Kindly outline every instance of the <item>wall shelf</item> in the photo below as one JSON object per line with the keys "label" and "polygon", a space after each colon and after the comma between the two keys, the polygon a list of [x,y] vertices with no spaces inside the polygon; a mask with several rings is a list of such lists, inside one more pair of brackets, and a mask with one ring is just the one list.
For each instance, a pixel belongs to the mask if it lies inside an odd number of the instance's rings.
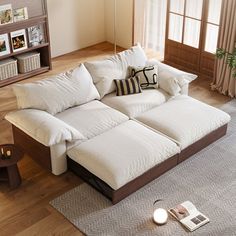
{"label": "wall shelf", "polygon": [[[46,0],[30,0],[32,1],[24,0],[11,0],[12,9],[27,7],[29,16],[29,19],[24,20],[17,22],[6,24],[0,25],[0,35],[4,34],[8,34],[9,41],[10,47],[10,53],[6,55],[0,56],[0,61],[19,55],[29,52],[36,51],[40,53],[41,68],[32,71],[24,74],[18,74],[18,76],[2,80],[0,79],[0,87],[1,87],[23,80],[42,73],[49,71],[52,67],[51,58],[50,43],[48,23],[48,20],[46,4]],[[13,52],[11,41],[10,33],[19,30],[23,29],[27,30],[26,31],[26,36],[27,40],[28,48],[15,52]],[[33,26],[38,26],[38,24],[42,26],[44,37],[44,43],[39,44],[35,46],[30,47],[28,34],[27,29]],[[2,0],[0,5],[9,4],[8,0]]]}

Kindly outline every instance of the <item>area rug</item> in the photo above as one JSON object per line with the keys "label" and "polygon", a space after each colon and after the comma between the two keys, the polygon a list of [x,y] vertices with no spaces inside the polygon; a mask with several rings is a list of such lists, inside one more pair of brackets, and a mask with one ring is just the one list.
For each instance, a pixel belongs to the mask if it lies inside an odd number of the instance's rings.
{"label": "area rug", "polygon": [[[197,235],[206,236],[232,236],[236,235],[236,101],[234,100],[221,108],[230,114],[232,118],[227,135],[206,148],[144,187],[119,203],[113,206],[107,199],[91,187],[85,183],[58,197],[49,203],[62,214],[83,233],[90,236],[137,236],[141,235],[146,236],[150,235],[161,236],[180,236],[189,235],[193,236]],[[159,202],[160,206],[167,209],[187,200],[191,201],[201,212],[210,218],[210,222],[202,227],[191,233],[186,230],[176,221],[170,217],[166,225],[160,226],[155,225],[152,220],[153,208],[153,202],[157,199],[163,199],[163,201]]]}

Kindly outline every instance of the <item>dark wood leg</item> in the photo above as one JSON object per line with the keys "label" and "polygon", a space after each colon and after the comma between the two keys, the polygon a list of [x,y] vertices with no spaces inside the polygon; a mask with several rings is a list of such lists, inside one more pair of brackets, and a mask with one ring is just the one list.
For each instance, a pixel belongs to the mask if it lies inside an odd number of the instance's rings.
{"label": "dark wood leg", "polygon": [[7,167],[8,178],[9,180],[9,184],[11,188],[15,188],[19,186],[21,183],[21,175],[20,177],[19,171],[16,163],[15,165],[14,165]]}

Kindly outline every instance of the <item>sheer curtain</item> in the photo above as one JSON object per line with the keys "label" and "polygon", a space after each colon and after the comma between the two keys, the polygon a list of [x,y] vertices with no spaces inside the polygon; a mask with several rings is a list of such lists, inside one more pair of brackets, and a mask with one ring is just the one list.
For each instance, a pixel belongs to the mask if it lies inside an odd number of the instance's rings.
{"label": "sheer curtain", "polygon": [[140,42],[142,46],[146,49],[150,49],[158,52],[163,59],[164,55],[165,37],[166,23],[167,0],[134,0],[135,5],[134,10],[134,43]]}

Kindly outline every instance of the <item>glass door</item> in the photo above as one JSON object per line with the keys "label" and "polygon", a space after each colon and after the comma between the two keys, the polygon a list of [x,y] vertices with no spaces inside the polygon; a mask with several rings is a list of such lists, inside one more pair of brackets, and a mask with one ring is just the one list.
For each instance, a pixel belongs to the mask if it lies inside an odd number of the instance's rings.
{"label": "glass door", "polygon": [[199,70],[199,64],[201,41],[202,30],[203,6],[203,0],[168,0],[167,23],[166,45],[165,56],[165,62],[174,66],[177,66],[181,68],[188,68],[189,71],[194,72]]}
{"label": "glass door", "polygon": [[214,64],[214,57],[213,53],[215,53],[217,44],[221,7],[221,0],[168,0],[166,40],[165,45],[165,62],[168,64],[179,67],[194,73],[206,72],[206,74],[210,76],[213,72]]}

